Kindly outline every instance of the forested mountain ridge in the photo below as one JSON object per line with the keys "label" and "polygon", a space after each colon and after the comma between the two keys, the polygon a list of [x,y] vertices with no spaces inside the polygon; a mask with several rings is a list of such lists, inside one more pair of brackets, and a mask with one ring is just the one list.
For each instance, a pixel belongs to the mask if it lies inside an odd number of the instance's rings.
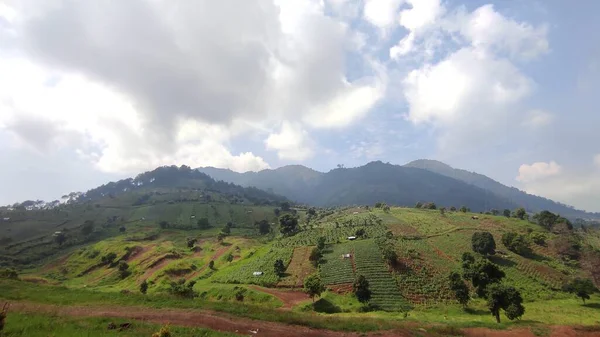
{"label": "forested mountain ridge", "polygon": [[592,218],[600,219],[600,213],[591,213],[576,209],[573,207],[538,196],[529,194],[516,188],[504,185],[484,175],[455,168],[441,162],[433,160],[416,160],[405,165],[405,167],[410,167],[424,169],[439,174],[456,179],[489,191],[495,194],[511,201],[528,210],[535,211],[548,210],[572,219],[579,218],[589,219]]}
{"label": "forested mountain ridge", "polygon": [[532,213],[547,210],[557,213],[574,220],[578,218],[589,219],[600,219],[600,214],[581,211],[545,198],[528,194],[513,187],[506,186],[484,175],[453,168],[439,161],[427,160],[417,160],[403,166],[387,164],[378,161],[354,168],[337,168],[325,173],[319,172],[300,165],[286,166],[277,169],[254,172],[239,173],[229,170],[209,167],[197,169],[218,180],[222,180],[245,186],[252,186],[283,195],[297,202],[320,206],[335,206],[357,204],[371,204],[381,201],[393,204],[409,206],[419,202],[435,202],[441,205],[458,207],[464,204],[475,211],[486,211],[492,209],[523,207]]}

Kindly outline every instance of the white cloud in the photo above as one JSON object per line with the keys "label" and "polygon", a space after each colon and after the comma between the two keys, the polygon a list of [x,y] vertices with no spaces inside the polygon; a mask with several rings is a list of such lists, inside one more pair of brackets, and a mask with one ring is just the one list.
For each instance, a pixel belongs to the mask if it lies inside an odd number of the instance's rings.
{"label": "white cloud", "polygon": [[523,183],[527,183],[536,181],[540,180],[560,174],[562,170],[561,166],[554,161],[546,163],[547,162],[537,162],[530,165],[526,164],[521,165],[519,169],[519,174],[516,179],[518,181]]}
{"label": "white cloud", "polygon": [[[522,183],[522,189],[529,193],[542,196],[571,205],[577,205],[577,207],[589,211],[600,212],[600,176],[599,165],[591,169],[575,166],[564,168],[554,162],[546,163],[541,163],[521,166],[517,180]],[[595,156],[594,159],[598,161],[600,156]]]}
{"label": "white cloud", "polygon": [[[34,2],[16,2],[14,8],[0,6],[0,14],[10,29],[0,26],[0,45],[9,29],[11,42],[7,53],[0,54],[0,131],[11,133],[20,145],[45,153],[66,150],[86,159],[104,172],[130,173],[172,163],[182,163],[193,166],[213,165],[241,171],[267,168],[268,164],[259,156],[247,151],[235,155],[228,148],[229,142],[239,138],[260,136],[269,125],[284,123],[281,132],[270,136],[265,143],[266,149],[278,150],[281,159],[302,160],[312,156],[312,146],[305,128],[344,128],[363,118],[383,96],[385,88],[384,72],[374,72],[367,61],[366,77],[354,70],[351,81],[346,75],[346,54],[359,52],[366,44],[366,35],[350,28],[345,21],[358,8],[355,2],[344,0],[304,0],[242,1],[233,13],[229,4],[207,0],[189,1],[173,7],[169,1],[103,3],[99,5],[85,2],[69,3],[61,0],[41,5]],[[344,18],[325,15],[326,6],[336,7]],[[70,32],[70,38],[65,40],[65,31]]]}
{"label": "white cloud", "polygon": [[311,157],[314,154],[311,146],[311,142],[308,138],[308,133],[304,130],[302,130],[301,126],[287,122],[284,122],[279,133],[272,133],[265,141],[266,148],[270,150],[274,150],[278,152],[278,157],[281,159],[301,161]]}
{"label": "white cloud", "polygon": [[600,168],[600,154],[598,154],[594,156],[594,163],[597,168]]}
{"label": "white cloud", "polygon": [[546,126],[552,123],[555,117],[550,113],[546,111],[538,109],[534,109],[527,112],[524,117],[523,125],[535,128]]}
{"label": "white cloud", "polygon": [[419,69],[411,71],[404,80],[404,93],[410,106],[408,119],[415,123],[430,122],[437,122],[451,124],[463,124],[464,120],[471,118],[485,119],[490,117],[490,106],[500,107],[517,101],[526,95],[531,91],[531,83],[509,62],[492,58],[488,55],[480,53],[472,49],[465,48],[458,51],[436,64],[432,65],[426,65]]}
{"label": "white cloud", "polygon": [[405,0],[365,0],[363,12],[363,15],[366,20],[375,26],[382,29],[389,28],[398,24],[398,10]]}
{"label": "white cloud", "polygon": [[[445,13],[445,7],[441,4],[440,0],[406,0],[411,8],[402,10],[399,15],[399,24],[409,31],[398,43],[397,45],[392,47],[389,52],[390,58],[398,60],[398,59],[416,50],[415,41],[430,31],[431,27],[436,25],[436,21]],[[432,54],[431,48],[439,43],[435,34],[430,34],[426,39],[424,44],[426,48],[426,54]]]}
{"label": "white cloud", "polygon": [[460,31],[463,36],[467,38],[474,47],[499,52],[506,52],[509,56],[530,59],[548,51],[549,45],[546,37],[548,28],[544,25],[536,27],[524,22],[517,22],[503,16],[499,13],[495,11],[493,5],[485,5],[475,10],[461,26]]}

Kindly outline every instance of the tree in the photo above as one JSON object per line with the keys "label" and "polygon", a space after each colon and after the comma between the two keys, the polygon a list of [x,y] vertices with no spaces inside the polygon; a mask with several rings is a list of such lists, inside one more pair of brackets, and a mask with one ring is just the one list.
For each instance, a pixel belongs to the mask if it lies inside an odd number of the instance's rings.
{"label": "tree", "polygon": [[311,216],[315,216],[316,214],[317,213],[315,208],[313,207],[312,207],[308,209],[307,213]]}
{"label": "tree", "polygon": [[433,210],[437,209],[437,208],[436,204],[432,202],[429,202],[425,204],[421,207],[425,209],[429,209]]}
{"label": "tree", "polygon": [[280,204],[281,210],[286,211],[290,211],[291,209],[290,203],[288,202],[283,202]]}
{"label": "tree", "polygon": [[452,206],[450,207],[450,211],[454,211],[453,212],[457,210],[456,207]]}
{"label": "tree", "polygon": [[119,231],[123,233],[124,232],[126,231],[126,227],[125,226],[121,226],[119,229]]}
{"label": "tree", "polygon": [[209,263],[208,267],[211,269],[214,269],[214,260],[211,260]]}
{"label": "tree", "polygon": [[391,209],[390,206],[386,205],[383,207],[383,211],[387,213],[389,213]]}
{"label": "tree", "polygon": [[362,275],[359,275],[353,285],[353,290],[356,297],[361,303],[365,303],[369,301],[371,297],[371,292],[369,288],[369,283],[366,278]]}
{"label": "tree", "polygon": [[195,281],[191,281],[187,284],[184,282],[186,281],[183,277],[176,282],[171,282],[169,291],[173,294],[176,295],[186,298],[193,298],[197,296],[196,292],[193,289],[194,286],[196,282]]}
{"label": "tree", "polygon": [[495,264],[486,259],[480,258],[476,259],[471,253],[463,253],[462,260],[463,278],[471,281],[472,285],[476,288],[476,292],[479,297],[485,297],[486,293],[486,288],[491,284],[498,283],[505,277],[505,273]]}
{"label": "tree", "polygon": [[514,232],[508,232],[503,234],[502,238],[502,242],[506,248],[520,255],[526,255],[531,253],[530,245],[528,239],[524,235],[518,234]]}
{"label": "tree", "polygon": [[442,207],[438,210],[440,210],[440,214],[443,216],[445,215],[446,209],[445,207]]}
{"label": "tree", "polygon": [[148,289],[148,285],[147,280],[143,280],[143,281],[140,285],[140,291],[142,294],[146,294]]}
{"label": "tree", "polygon": [[289,214],[286,214],[279,218],[280,226],[280,232],[284,235],[294,235],[297,230],[298,226],[298,222],[297,218]]}
{"label": "tree", "polygon": [[277,259],[274,264],[274,270],[276,275],[278,275],[278,277],[282,277],[284,275],[286,267],[285,269],[285,266],[283,260],[279,259]]}
{"label": "tree", "polygon": [[598,291],[598,290],[594,285],[590,279],[575,278],[563,287],[563,290],[574,294],[578,297],[581,298],[584,304],[586,299],[590,299],[590,295]]}
{"label": "tree", "polygon": [[314,303],[314,297],[318,297],[319,296],[325,291],[325,287],[317,273],[306,278],[304,282],[304,292],[307,293]]}
{"label": "tree", "polygon": [[319,264],[322,257],[322,252],[316,247],[314,248],[313,248],[309,257],[309,259],[313,265],[313,266],[317,267]]}
{"label": "tree", "polygon": [[118,268],[120,276],[123,279],[130,275],[132,273],[127,269],[129,269],[129,265],[124,261],[119,261]]}
{"label": "tree", "polygon": [[102,256],[101,261],[103,262],[101,263],[108,265],[108,264],[112,264],[114,260],[117,256],[116,253],[112,252]]}
{"label": "tree", "polygon": [[230,226],[226,225],[221,229],[221,233],[228,235],[232,232],[231,231]]}
{"label": "tree", "polygon": [[421,202],[417,202],[415,206],[415,208],[418,208],[419,209],[423,207],[423,203]]}
{"label": "tree", "polygon": [[523,207],[519,207],[521,208],[517,208],[514,212],[515,217],[519,219],[524,220],[527,213]]}
{"label": "tree", "polygon": [[364,228],[361,228],[355,231],[355,236],[357,237],[366,238],[366,232]]}
{"label": "tree", "polygon": [[385,260],[390,266],[394,266],[396,264],[398,257],[396,252],[391,245],[388,245],[382,248],[382,254]]}
{"label": "tree", "polygon": [[231,253],[229,253],[225,256],[225,260],[228,262],[232,262],[234,257],[233,256]]}
{"label": "tree", "polygon": [[256,222],[255,224],[258,228],[259,233],[262,235],[268,234],[269,233],[271,228],[270,227],[269,223],[267,220],[263,219],[263,220]]}
{"label": "tree", "polygon": [[513,287],[500,284],[491,284],[487,290],[487,306],[491,313],[496,319],[497,323],[500,323],[500,310],[504,310],[506,316],[511,320],[521,318],[525,311],[523,304],[522,306],[523,300],[520,293]]}
{"label": "tree", "polygon": [[317,241],[317,249],[321,251],[325,248],[326,238],[324,237],[319,237]]}
{"label": "tree", "polygon": [[187,247],[189,248],[193,248],[196,243],[197,243],[197,239],[195,238],[188,238],[187,241]]}
{"label": "tree", "polygon": [[281,212],[281,210],[279,208],[276,208],[274,209],[274,213],[278,218]]}
{"label": "tree", "polygon": [[491,233],[487,232],[475,232],[472,236],[472,247],[473,251],[479,253],[483,255],[491,255],[495,254],[496,245],[493,237]]}
{"label": "tree", "polygon": [[88,236],[90,234],[94,231],[94,221],[88,220],[86,220],[82,226],[81,228],[81,232],[84,236]]}
{"label": "tree", "polygon": [[159,225],[161,229],[165,229],[169,227],[169,223],[168,222],[163,220],[164,221],[160,221],[159,224]]}
{"label": "tree", "polygon": [[197,225],[199,229],[209,229],[211,226],[208,219],[206,217],[202,217],[204,218],[200,218],[197,222]]}
{"label": "tree", "polygon": [[467,211],[467,207],[463,205],[460,209],[460,212],[466,213]]}
{"label": "tree", "polygon": [[4,269],[0,269],[0,279],[14,279],[14,280],[18,279],[18,274],[16,270],[12,268],[6,268]]}
{"label": "tree", "polygon": [[459,273],[455,272],[451,272],[449,276],[449,284],[450,288],[453,292],[456,299],[463,307],[467,306],[470,299],[469,290],[467,286],[462,279]]}
{"label": "tree", "polygon": [[61,233],[56,234],[54,238],[55,241],[59,246],[63,246],[62,245],[66,240],[67,239],[65,234],[63,232],[59,232]]}
{"label": "tree", "polygon": [[508,218],[509,217],[511,216],[511,211],[508,209],[504,209],[503,214],[504,216]]}
{"label": "tree", "polygon": [[492,215],[497,216],[500,212],[500,211],[496,209],[492,209],[491,212]]}

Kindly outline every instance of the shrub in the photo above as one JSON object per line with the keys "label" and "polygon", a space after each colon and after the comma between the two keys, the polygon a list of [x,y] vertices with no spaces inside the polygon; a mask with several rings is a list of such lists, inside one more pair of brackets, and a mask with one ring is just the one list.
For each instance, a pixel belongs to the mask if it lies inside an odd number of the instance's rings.
{"label": "shrub", "polygon": [[496,245],[493,237],[491,233],[487,232],[475,232],[472,236],[472,247],[473,251],[479,253],[483,255],[491,255],[495,254]]}
{"label": "shrub", "polygon": [[148,285],[147,281],[145,279],[140,285],[140,291],[142,294],[146,294],[147,293]]}
{"label": "shrub", "polygon": [[176,282],[171,282],[169,292],[175,295],[180,296],[186,298],[192,298],[197,297],[197,293],[193,290],[193,286],[194,286],[196,282],[195,281],[191,281],[186,284],[185,281],[187,281],[183,278]]}
{"label": "shrub", "polygon": [[0,279],[18,279],[18,274],[16,270],[12,268],[8,268],[4,269],[1,269],[0,272]]}
{"label": "shrub", "polygon": [[160,330],[152,335],[152,337],[172,337],[172,335],[170,332],[169,326],[168,324],[164,326],[160,328]]}
{"label": "shrub", "polygon": [[502,238],[502,242],[506,248],[520,255],[530,254],[531,250],[530,245],[526,237],[523,235],[518,234],[514,232],[508,232],[503,234]]}

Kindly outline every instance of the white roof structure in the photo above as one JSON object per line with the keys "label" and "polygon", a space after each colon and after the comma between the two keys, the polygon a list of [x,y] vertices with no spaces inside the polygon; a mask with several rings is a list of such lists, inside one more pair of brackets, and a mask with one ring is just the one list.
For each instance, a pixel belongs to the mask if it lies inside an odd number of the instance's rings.
{"label": "white roof structure", "polygon": [[256,271],[252,273],[254,274],[252,275],[256,276],[260,276],[264,273],[260,271]]}
{"label": "white roof structure", "polygon": [[350,236],[349,235],[348,240],[354,240],[357,238],[354,236]]}

